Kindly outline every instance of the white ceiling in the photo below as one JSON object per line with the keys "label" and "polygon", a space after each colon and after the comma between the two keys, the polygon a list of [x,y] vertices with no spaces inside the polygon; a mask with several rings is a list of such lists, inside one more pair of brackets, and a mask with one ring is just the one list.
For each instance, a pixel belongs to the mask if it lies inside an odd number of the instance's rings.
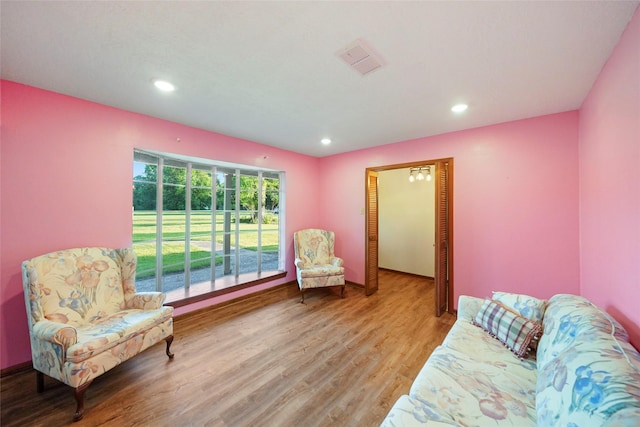
{"label": "white ceiling", "polygon": [[[22,1],[1,1],[1,78],[317,157],[421,137],[579,108],[634,12],[639,1],[522,1],[500,2],[472,1],[246,2]],[[384,60],[385,66],[363,77],[348,66],[335,54],[357,39],[363,39]],[[156,78],[168,79],[178,87],[172,94],[159,93],[150,82]],[[464,114],[454,115],[449,108],[458,101],[470,104]],[[319,143],[324,136],[334,141],[327,147]]]}

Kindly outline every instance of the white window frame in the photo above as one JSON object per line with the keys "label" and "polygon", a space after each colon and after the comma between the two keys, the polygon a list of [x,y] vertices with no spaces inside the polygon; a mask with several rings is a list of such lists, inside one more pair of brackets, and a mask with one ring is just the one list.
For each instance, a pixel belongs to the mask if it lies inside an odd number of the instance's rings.
{"label": "white window frame", "polygon": [[[258,179],[258,194],[262,194],[263,175],[267,175],[272,178],[277,176],[279,183],[278,206],[278,271],[284,271],[285,259],[284,243],[285,234],[284,221],[285,205],[285,172],[276,170],[212,160],[150,150],[134,149],[134,165],[138,156],[157,158],[156,182],[140,181],[133,179],[133,183],[156,184],[156,235],[155,240],[156,248],[155,287],[157,291],[163,292],[163,203],[164,185],[163,172],[166,161],[186,167],[185,198],[185,246],[184,269],[184,289],[188,289],[191,285],[191,236],[191,194],[192,186],[191,173],[195,165],[198,170],[206,170],[212,174],[211,229],[211,267],[210,275],[212,284],[226,275],[216,277],[216,252],[215,248],[217,234],[216,230],[217,210],[216,196],[218,188],[217,183],[217,174],[221,169],[225,171],[233,170],[235,178],[235,204],[233,212],[235,216],[234,255],[232,270],[236,278],[241,274],[246,273],[240,271],[240,175],[256,175]],[[250,273],[262,274],[262,231],[263,219],[261,213],[264,209],[262,198],[258,196],[257,216],[258,220],[257,239],[257,261],[256,270]]]}

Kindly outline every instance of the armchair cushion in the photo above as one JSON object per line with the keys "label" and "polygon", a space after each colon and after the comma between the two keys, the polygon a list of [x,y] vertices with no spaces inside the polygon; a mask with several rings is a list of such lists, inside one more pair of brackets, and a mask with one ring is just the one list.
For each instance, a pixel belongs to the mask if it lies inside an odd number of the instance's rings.
{"label": "armchair cushion", "polygon": [[149,330],[171,318],[172,311],[171,307],[165,307],[160,310],[127,310],[119,312],[104,318],[92,325],[86,325],[78,328],[78,342],[66,350],[66,359],[71,362],[79,362],[111,348],[122,342],[127,341],[142,331]]}
{"label": "armchair cushion", "polygon": [[302,269],[301,268],[300,275],[302,278],[321,277],[325,276],[340,275],[344,274],[344,267],[337,267],[330,265],[321,265],[319,266],[314,266]]}

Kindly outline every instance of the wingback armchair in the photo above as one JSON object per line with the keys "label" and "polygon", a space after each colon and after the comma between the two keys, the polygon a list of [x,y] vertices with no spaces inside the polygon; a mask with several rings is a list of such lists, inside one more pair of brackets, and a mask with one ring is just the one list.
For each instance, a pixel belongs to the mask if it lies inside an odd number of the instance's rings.
{"label": "wingback armchair", "polygon": [[341,286],[341,297],[344,297],[345,282],[344,275],[343,260],[334,254],[334,247],[335,237],[334,232],[318,229],[305,229],[294,232],[294,239],[295,263],[297,276],[297,280],[301,294],[301,302],[304,302],[304,293],[306,289],[312,288]]}
{"label": "wingback armchair", "polygon": [[163,306],[164,294],[157,292],[135,292],[136,255],[132,249],[78,248],[45,254],[23,262],[22,267],[23,282],[31,345],[33,366],[37,373],[37,391],[42,392],[44,388],[44,374],[71,386],[78,406],[72,420],[82,419],[84,412],[84,393],[95,378],[162,340],[166,340],[166,353],[170,360],[174,357],[169,348],[173,339],[173,307]]}

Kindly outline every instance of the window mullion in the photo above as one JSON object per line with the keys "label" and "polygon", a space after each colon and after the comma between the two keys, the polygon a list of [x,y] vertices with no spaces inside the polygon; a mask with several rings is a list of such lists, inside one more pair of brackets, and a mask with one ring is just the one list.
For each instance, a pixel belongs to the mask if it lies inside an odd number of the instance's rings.
{"label": "window mullion", "polygon": [[163,233],[163,228],[162,224],[163,218],[163,175],[164,161],[162,157],[158,157],[157,171],[156,176],[157,181],[156,206],[156,291],[162,292],[163,273],[162,275],[163,267],[162,263]]}
{"label": "window mullion", "polygon": [[236,169],[235,172],[236,177],[235,188],[235,195],[236,193],[235,202],[235,261],[235,276],[238,277],[240,273],[240,255],[239,251],[240,247],[239,243],[240,231],[240,187],[241,173],[240,169]]}
{"label": "window mullion", "polygon": [[191,253],[190,249],[191,243],[191,194],[192,180],[191,176],[192,172],[192,165],[189,161],[186,165],[185,201],[185,254],[184,261],[185,281],[184,286],[186,290],[190,287],[191,279]]}
{"label": "window mullion", "polygon": [[285,260],[286,254],[284,250],[285,232],[284,221],[280,220],[286,217],[286,200],[284,196],[286,194],[285,189],[286,184],[285,179],[285,173],[281,171],[278,175],[278,186],[279,190],[278,203],[279,212],[278,229],[279,233],[278,242],[278,270],[285,270]]}
{"label": "window mullion", "polygon": [[263,198],[263,186],[262,171],[258,171],[258,211],[257,215],[258,219],[257,242],[257,272],[259,275],[262,271],[262,245],[261,241],[262,233],[262,224],[263,216],[262,214],[264,209]]}
{"label": "window mullion", "polygon": [[216,276],[216,253],[217,243],[216,239],[217,217],[217,169],[214,165],[211,169],[212,178],[211,199],[211,267],[211,273],[210,275],[212,283],[215,282]]}

